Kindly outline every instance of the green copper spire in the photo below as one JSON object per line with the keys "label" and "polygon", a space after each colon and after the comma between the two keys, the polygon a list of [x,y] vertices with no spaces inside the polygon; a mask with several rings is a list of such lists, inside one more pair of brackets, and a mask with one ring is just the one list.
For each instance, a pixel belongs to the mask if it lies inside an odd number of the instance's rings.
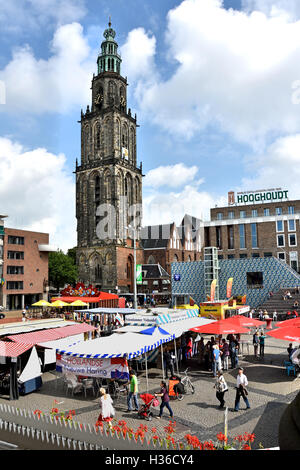
{"label": "green copper spire", "polygon": [[105,30],[103,35],[106,40],[101,43],[101,51],[99,54],[97,62],[98,66],[98,74],[105,72],[114,72],[120,74],[121,68],[121,64],[122,60],[120,55],[118,53],[118,45],[115,39],[116,33],[111,26],[111,18],[109,18],[108,29]]}

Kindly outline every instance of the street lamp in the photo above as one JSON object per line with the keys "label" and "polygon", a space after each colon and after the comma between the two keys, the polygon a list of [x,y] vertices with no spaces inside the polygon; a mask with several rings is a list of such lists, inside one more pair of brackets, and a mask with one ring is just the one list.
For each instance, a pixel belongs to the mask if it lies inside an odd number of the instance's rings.
{"label": "street lamp", "polygon": [[137,292],[136,265],[136,245],[137,231],[141,230],[141,228],[139,227],[134,227],[131,225],[127,225],[129,226],[124,228],[127,229],[129,229],[133,231],[133,236],[134,244],[133,249],[134,247],[134,309],[137,309]]}

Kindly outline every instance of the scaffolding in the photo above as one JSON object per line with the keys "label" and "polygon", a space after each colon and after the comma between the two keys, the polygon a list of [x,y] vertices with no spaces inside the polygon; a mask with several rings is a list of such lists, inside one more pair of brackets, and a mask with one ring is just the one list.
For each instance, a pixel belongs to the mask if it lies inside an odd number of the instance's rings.
{"label": "scaffolding", "polygon": [[219,270],[218,249],[215,247],[205,247],[204,250],[204,274],[205,294],[206,298],[211,296],[211,284],[213,280],[216,280],[215,301],[219,301]]}

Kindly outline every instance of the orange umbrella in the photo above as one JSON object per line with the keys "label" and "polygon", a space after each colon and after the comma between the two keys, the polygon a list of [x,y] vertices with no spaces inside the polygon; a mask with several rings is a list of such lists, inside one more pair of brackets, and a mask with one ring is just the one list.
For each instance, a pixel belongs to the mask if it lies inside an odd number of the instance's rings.
{"label": "orange umbrella", "polygon": [[243,333],[248,333],[248,330],[239,325],[230,322],[226,320],[222,320],[208,324],[202,325],[198,327],[192,328],[188,331],[193,331],[198,333],[219,335]]}
{"label": "orange umbrella", "polygon": [[270,332],[267,332],[267,335],[271,336],[275,338],[287,341],[300,343],[300,325],[298,326],[292,326],[283,328],[279,328]]}
{"label": "orange umbrella", "polygon": [[251,327],[258,326],[256,327],[262,326],[265,322],[260,321],[255,319],[249,318],[242,315],[235,315],[235,316],[227,318],[227,319],[223,320],[230,323],[233,323],[240,326],[247,327]]}

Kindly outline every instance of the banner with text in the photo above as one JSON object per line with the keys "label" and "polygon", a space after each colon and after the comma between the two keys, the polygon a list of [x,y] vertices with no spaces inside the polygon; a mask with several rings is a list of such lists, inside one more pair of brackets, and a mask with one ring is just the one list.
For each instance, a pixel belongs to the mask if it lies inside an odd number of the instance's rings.
{"label": "banner with text", "polygon": [[213,280],[211,284],[211,288],[210,301],[213,302],[214,302],[215,298],[216,284],[217,281],[215,280]]}
{"label": "banner with text", "polygon": [[232,289],[233,282],[233,278],[229,278],[227,284],[227,298],[230,298],[231,297]]}
{"label": "banner with text", "polygon": [[129,372],[127,359],[121,358],[95,358],[75,357],[57,353],[56,358],[56,370],[59,372],[68,373],[72,373],[76,375],[92,377],[97,377],[115,379],[125,380],[129,379]]}

